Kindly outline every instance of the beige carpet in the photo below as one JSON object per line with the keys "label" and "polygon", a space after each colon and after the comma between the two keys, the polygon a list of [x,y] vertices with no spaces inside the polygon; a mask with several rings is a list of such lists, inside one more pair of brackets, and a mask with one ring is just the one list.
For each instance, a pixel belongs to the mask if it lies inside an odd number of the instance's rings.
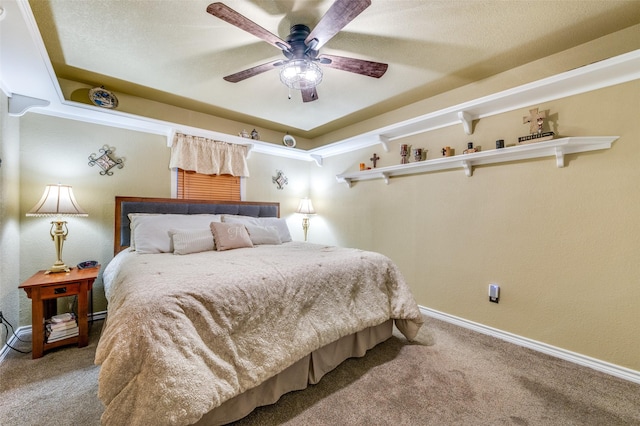
{"label": "beige carpet", "polygon": [[[640,385],[629,382],[427,317],[426,329],[421,335],[422,344],[410,344],[398,334],[369,352],[365,358],[349,360],[323,378],[320,383],[305,390],[283,396],[277,404],[258,409],[235,425],[640,425]],[[68,347],[54,351],[37,360],[31,360],[30,355],[10,354],[0,366],[0,425],[98,425],[102,407],[96,396],[98,368],[92,364],[101,322],[95,322],[89,346],[85,348]]]}

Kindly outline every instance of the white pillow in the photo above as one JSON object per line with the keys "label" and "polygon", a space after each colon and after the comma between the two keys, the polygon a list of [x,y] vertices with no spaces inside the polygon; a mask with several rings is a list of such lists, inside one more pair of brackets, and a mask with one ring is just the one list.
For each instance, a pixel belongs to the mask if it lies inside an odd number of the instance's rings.
{"label": "white pillow", "polygon": [[222,221],[229,223],[240,223],[245,225],[262,226],[275,226],[277,229],[282,243],[292,241],[292,239],[285,219],[273,217],[264,217],[260,218],[236,215],[223,215]]}
{"label": "white pillow", "polygon": [[194,230],[208,228],[211,222],[221,222],[221,215],[201,214],[190,215],[172,214],[158,214],[146,215],[130,214],[131,226],[132,232],[135,236],[135,250],[142,254],[173,252],[172,239],[169,231],[174,229],[187,230]]}
{"label": "white pillow", "polygon": [[245,225],[248,232],[251,240],[254,245],[268,244],[273,245],[277,245],[282,243],[278,230],[275,226],[266,226]]}
{"label": "white pillow", "polygon": [[130,238],[129,247],[134,250],[135,250],[135,230],[133,224],[133,218],[137,216],[155,216],[160,215],[157,213],[130,213],[127,215],[130,221]]}
{"label": "white pillow", "polygon": [[173,253],[175,254],[182,255],[214,250],[214,238],[211,231],[208,227],[207,229],[189,230],[171,230],[170,233],[173,241]]}

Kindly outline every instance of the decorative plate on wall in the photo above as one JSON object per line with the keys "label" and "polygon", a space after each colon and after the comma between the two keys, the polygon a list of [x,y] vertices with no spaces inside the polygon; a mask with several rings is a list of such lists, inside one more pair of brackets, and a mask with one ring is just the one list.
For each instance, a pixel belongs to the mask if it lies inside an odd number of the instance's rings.
{"label": "decorative plate on wall", "polygon": [[296,145],[296,141],[294,137],[288,134],[286,134],[283,139],[283,144],[288,147],[295,147]]}
{"label": "decorative plate on wall", "polygon": [[118,100],[116,96],[111,92],[107,90],[102,87],[97,87],[89,90],[89,97],[92,103],[100,107],[112,109],[117,108],[118,104]]}

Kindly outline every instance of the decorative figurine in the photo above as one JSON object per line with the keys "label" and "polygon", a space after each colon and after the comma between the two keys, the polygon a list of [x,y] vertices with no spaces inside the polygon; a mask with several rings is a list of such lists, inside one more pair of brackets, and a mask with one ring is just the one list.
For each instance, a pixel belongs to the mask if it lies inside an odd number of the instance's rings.
{"label": "decorative figurine", "polygon": [[423,160],[423,149],[421,148],[415,148],[413,149],[413,153],[414,161],[418,162]]}
{"label": "decorative figurine", "polygon": [[448,146],[444,147],[443,147],[441,151],[443,156],[443,157],[447,157],[452,156],[452,149]]}
{"label": "decorative figurine", "polygon": [[401,164],[405,164],[409,163],[409,158],[408,160],[409,154],[408,144],[402,144],[400,148],[400,154],[402,158],[401,160]]}
{"label": "decorative figurine", "polygon": [[257,131],[255,130],[257,129],[253,129],[251,133],[251,139],[255,140],[259,140],[259,135]]}
{"label": "decorative figurine", "polygon": [[370,159],[373,163],[373,168],[376,168],[377,164],[377,162],[380,158],[375,152],[372,157]]}
{"label": "decorative figurine", "polygon": [[239,133],[239,136],[245,138],[249,138],[250,136],[248,132],[244,129]]}
{"label": "decorative figurine", "polygon": [[523,117],[523,124],[530,124],[530,134],[538,133],[538,134],[542,133],[542,128],[544,120],[546,117],[546,112],[544,111],[539,112],[537,107],[533,109],[529,110],[530,115]]}
{"label": "decorative figurine", "polygon": [[543,126],[546,116],[546,112],[544,111],[539,112],[538,108],[529,110],[529,116],[523,116],[523,124],[530,124],[530,133],[528,136],[518,137],[518,143],[520,144],[550,140],[554,138],[554,132],[543,132]]}
{"label": "decorative figurine", "polygon": [[479,151],[479,148],[474,148],[473,146],[473,142],[468,142],[467,147],[467,149],[463,151],[463,154],[467,154],[474,153]]}

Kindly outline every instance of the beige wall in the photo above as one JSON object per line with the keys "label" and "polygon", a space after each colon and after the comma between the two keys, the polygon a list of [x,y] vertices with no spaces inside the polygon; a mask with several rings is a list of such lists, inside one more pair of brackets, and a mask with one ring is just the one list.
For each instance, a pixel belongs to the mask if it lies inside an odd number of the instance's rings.
{"label": "beige wall", "polygon": [[[635,370],[640,370],[640,322],[637,317],[640,306],[640,197],[638,193],[640,154],[640,80],[589,93],[534,106],[550,112],[552,128],[561,136],[620,135],[610,150],[570,155],[565,168],[555,168],[555,158],[551,158],[479,167],[468,178],[461,169],[394,178],[386,186],[382,180],[356,182],[351,189],[335,182],[312,191],[313,201],[331,208],[321,209],[330,241],[386,253],[399,264],[420,305]],[[504,139],[511,145],[529,129],[521,123],[527,108],[477,121],[473,135],[466,136],[459,125],[393,143],[389,154],[375,148],[326,160],[324,168],[311,174],[330,183],[331,175],[356,170],[359,162],[367,161],[374,151],[381,155],[381,165],[400,164],[399,143],[409,143],[429,150],[428,159],[437,158],[441,147],[449,144],[460,154],[469,140],[486,150],[495,148],[495,139]],[[502,290],[500,304],[489,303],[487,293],[489,283],[498,283]]]}
{"label": "beige wall", "polygon": [[[19,190],[19,120],[7,115],[7,97],[0,90],[0,157],[1,161],[0,168],[0,251],[1,255],[0,264],[0,310],[7,321],[17,328],[19,321],[19,294],[18,290],[19,280],[19,252],[20,242],[18,210]],[[0,327],[0,342],[4,343],[6,339],[5,328]]]}

